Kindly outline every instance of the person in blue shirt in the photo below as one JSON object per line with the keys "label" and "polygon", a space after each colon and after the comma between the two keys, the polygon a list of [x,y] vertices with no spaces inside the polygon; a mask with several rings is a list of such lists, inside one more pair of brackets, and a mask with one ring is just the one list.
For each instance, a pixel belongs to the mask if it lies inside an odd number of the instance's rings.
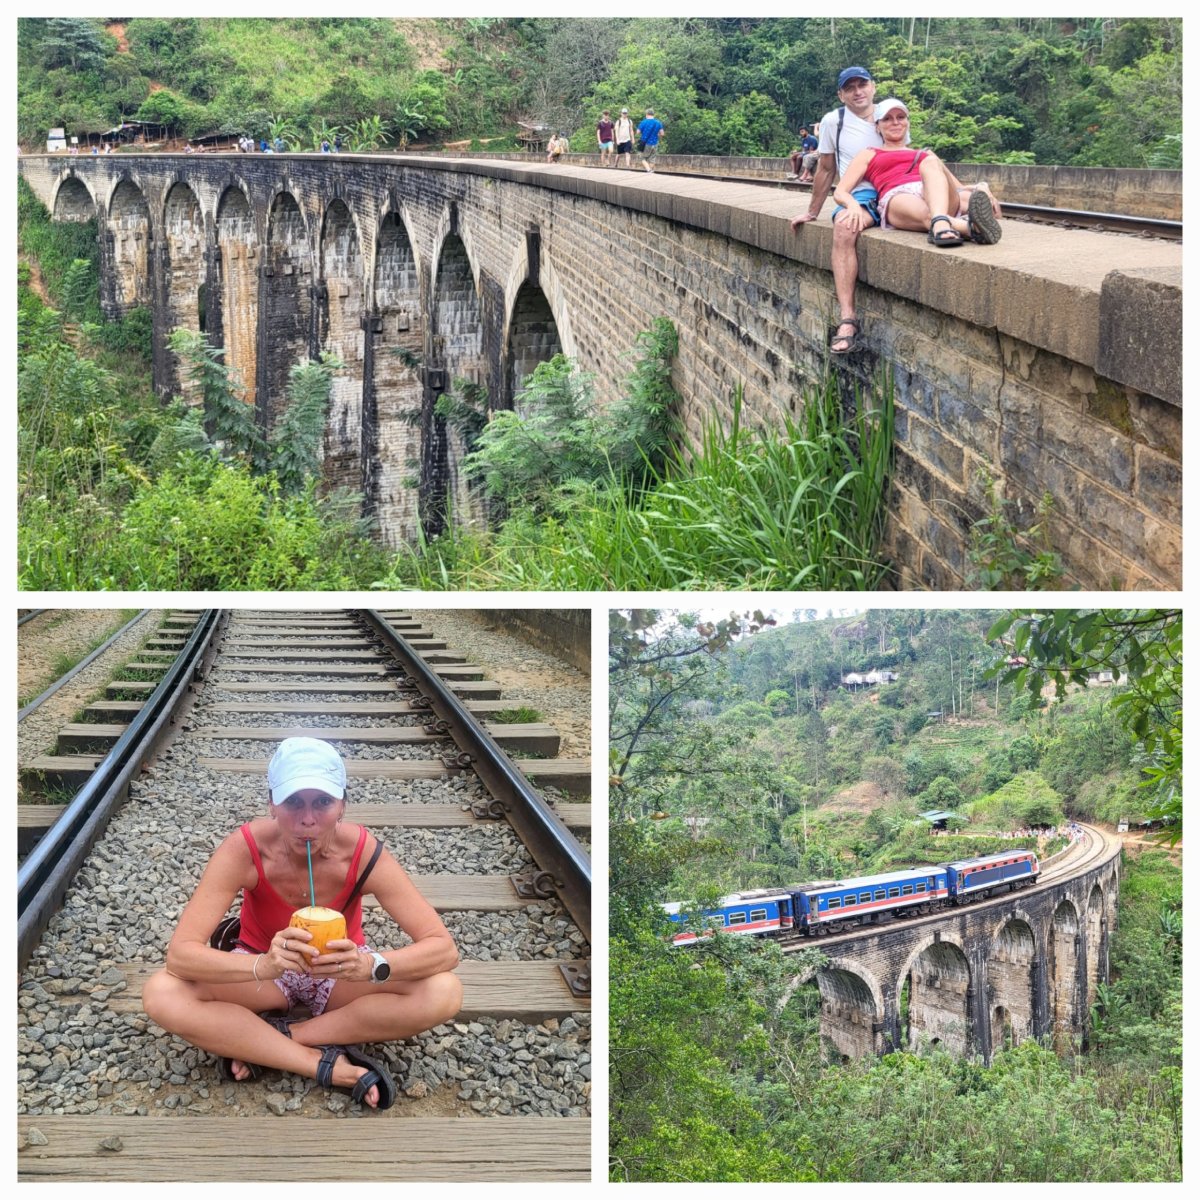
{"label": "person in blue shirt", "polygon": [[664,126],[655,116],[653,109],[647,108],[645,117],[638,127],[639,149],[644,168],[648,172],[653,173],[653,164],[658,152],[660,140],[664,135]]}

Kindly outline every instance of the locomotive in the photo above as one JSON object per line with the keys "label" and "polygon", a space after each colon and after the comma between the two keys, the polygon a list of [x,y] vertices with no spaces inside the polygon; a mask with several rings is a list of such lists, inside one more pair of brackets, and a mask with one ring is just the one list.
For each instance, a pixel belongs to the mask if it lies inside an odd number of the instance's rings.
{"label": "locomotive", "polygon": [[[898,869],[875,875],[736,893],[722,898],[718,906],[704,912],[706,927],[703,932],[682,928],[671,937],[673,945],[688,945],[711,936],[715,928],[734,935],[775,935],[796,929],[808,936],[821,936],[900,917],[922,915],[948,907],[969,904],[990,895],[1032,885],[1040,872],[1036,854],[1031,850],[1014,850],[1002,853],[920,867]],[[662,905],[674,926],[685,926],[689,916],[678,902]]]}

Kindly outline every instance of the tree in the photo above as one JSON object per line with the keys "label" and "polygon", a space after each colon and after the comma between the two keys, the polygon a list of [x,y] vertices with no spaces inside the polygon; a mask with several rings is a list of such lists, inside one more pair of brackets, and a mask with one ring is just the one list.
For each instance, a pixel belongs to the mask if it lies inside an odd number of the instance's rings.
{"label": "tree", "polygon": [[711,783],[724,777],[731,769],[723,754],[746,739],[746,730],[722,728],[711,722],[697,720],[688,705],[711,696],[728,697],[729,691],[722,653],[736,638],[775,623],[760,613],[736,615],[714,622],[679,613],[665,614],[654,609],[610,612],[610,768],[613,791],[611,810],[614,821],[670,809],[671,801],[688,782],[701,778]]}
{"label": "tree", "polygon": [[990,640],[1002,639],[1008,651],[1007,658],[1026,660],[1010,666],[1006,660],[989,670],[1036,697],[1051,682],[1060,701],[1071,684],[1086,686],[1093,672],[1112,671],[1124,686],[1111,700],[1146,755],[1144,787],[1152,794],[1151,814],[1168,820],[1167,836],[1174,842],[1182,835],[1182,609],[1120,609],[1098,610],[1056,609],[1011,611],[1000,618],[989,633]]}

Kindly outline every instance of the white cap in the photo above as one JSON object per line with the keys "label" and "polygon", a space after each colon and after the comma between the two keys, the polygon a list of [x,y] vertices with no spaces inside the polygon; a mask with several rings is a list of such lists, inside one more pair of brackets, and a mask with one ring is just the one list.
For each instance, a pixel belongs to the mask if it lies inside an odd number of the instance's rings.
{"label": "white cap", "polygon": [[891,111],[897,108],[901,109],[907,117],[909,110],[906,104],[897,98],[892,97],[876,104],[874,115],[874,120],[879,121]]}
{"label": "white cap", "polygon": [[268,764],[268,781],[273,805],[280,805],[296,792],[307,789],[319,790],[337,799],[344,799],[347,777],[344,762],[336,750],[327,742],[312,737],[294,737],[283,740]]}

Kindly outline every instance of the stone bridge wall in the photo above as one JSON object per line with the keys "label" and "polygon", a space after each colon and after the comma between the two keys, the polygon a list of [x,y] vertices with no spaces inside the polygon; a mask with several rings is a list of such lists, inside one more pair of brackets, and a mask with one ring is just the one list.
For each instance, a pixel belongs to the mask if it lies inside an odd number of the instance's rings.
{"label": "stone bridge wall", "polygon": [[[1031,1038],[1046,1038],[1062,1049],[1087,1036],[1089,1010],[1098,982],[1108,979],[1109,936],[1116,929],[1120,855],[1117,851],[1107,862],[1081,876],[1043,892],[1017,891],[1002,904],[949,910],[935,924],[907,925],[902,921],[829,949],[829,963],[816,972],[822,1000],[820,1032],[834,1052],[850,1058],[936,1043],[958,1054],[989,1059],[999,1048]],[[901,1022],[901,992],[909,981],[907,1028]]]}
{"label": "stone bridge wall", "polygon": [[[833,300],[828,268],[831,232],[822,220],[795,237],[787,224],[796,200],[747,188],[620,173],[443,159],[232,155],[19,160],[32,187],[59,217],[105,215],[106,307],[117,312],[146,290],[155,305],[156,375],[164,393],[179,390],[178,372],[163,342],[171,324],[198,324],[195,291],[204,282],[208,330],[224,329],[228,348],[247,342],[244,317],[219,311],[223,302],[249,306],[244,268],[259,261],[259,328],[252,366],[260,411],[276,412],[289,359],[332,345],[349,360],[327,436],[326,459],[343,483],[357,478],[390,540],[413,536],[418,518],[411,477],[453,492],[458,514],[477,515],[478,505],[457,474],[459,449],[430,416],[433,395],[457,374],[486,383],[493,406],[511,402],[513,369],[556,345],[595,375],[602,402],[618,395],[636,333],[664,314],[680,328],[680,350],[673,374],[693,433],[711,410],[729,417],[733,389],[742,384],[749,418],[770,425],[800,410],[805,389],[821,370]],[[1043,492],[1054,498],[1049,528],[1072,581],[1091,588],[1179,587],[1181,564],[1181,290],[1177,248],[1125,247],[1129,239],[1076,240],[1070,271],[1004,247],[945,254],[912,237],[868,233],[861,242],[859,308],[869,328],[870,350],[854,365],[862,378],[886,359],[896,371],[897,447],[889,543],[901,587],[961,587],[971,524],[986,514],[981,471],[988,472],[1029,521]],[[378,281],[384,223],[411,263],[395,267],[405,282],[402,302]],[[226,197],[232,187],[247,198],[254,222],[244,257],[235,260],[229,241],[243,216]],[[424,375],[377,361],[382,351],[420,345]],[[423,409],[419,436],[394,414],[405,387]],[[441,513],[425,504],[425,528],[437,528]],[[148,262],[149,285],[138,276],[139,261]]]}

